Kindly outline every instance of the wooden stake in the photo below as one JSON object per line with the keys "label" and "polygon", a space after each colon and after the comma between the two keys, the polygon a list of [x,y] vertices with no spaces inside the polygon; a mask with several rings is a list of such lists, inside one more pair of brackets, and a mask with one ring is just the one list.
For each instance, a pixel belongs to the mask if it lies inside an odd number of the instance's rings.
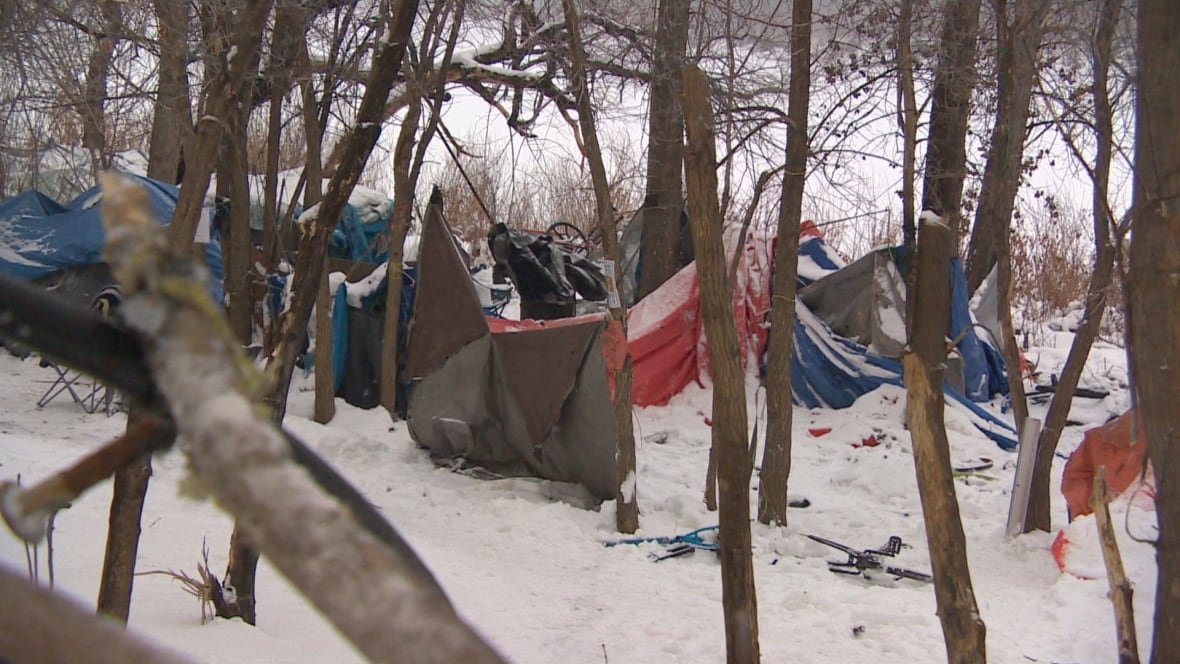
{"label": "wooden stake", "polygon": [[1138,664],[1139,659],[1132,600],[1133,589],[1125,574],[1107,503],[1107,489],[1105,479],[1105,467],[1099,467],[1095,477],[1090,504],[1096,518],[1110,589],[1110,596],[1114,609],[1118,642],[1118,660],[1120,664]]}

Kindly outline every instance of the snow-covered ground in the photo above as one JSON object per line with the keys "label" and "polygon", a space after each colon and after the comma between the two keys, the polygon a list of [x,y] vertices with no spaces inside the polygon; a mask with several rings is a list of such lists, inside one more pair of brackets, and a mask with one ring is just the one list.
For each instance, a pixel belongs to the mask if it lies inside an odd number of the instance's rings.
{"label": "snow-covered ground", "polygon": [[[296,379],[287,426],[351,479],[404,534],[439,578],[460,612],[510,660],[523,663],[717,662],[725,659],[719,562],[707,551],[654,564],[647,558],[659,545],[604,547],[615,536],[613,503],[591,511],[548,499],[544,484],[530,480],[482,481],[438,468],[382,410],[359,411],[338,400],[336,418],[326,427],[311,422],[310,379]],[[841,554],[802,536],[810,532],[860,548],[877,547],[896,534],[908,545],[895,562],[905,567],[930,570],[909,438],[902,425],[904,391],[885,386],[842,411],[796,409],[791,496],[810,500],[810,507],[792,510],[788,529],[755,526],[753,539],[762,653],[765,662],[945,661],[932,586],[911,581],[875,582],[829,573],[825,561]],[[952,459],[992,458],[995,468],[956,480],[976,595],[987,630],[990,662],[1108,662],[1117,659],[1113,615],[1105,579],[1085,580],[1059,572],[1050,553],[1053,534],[1037,533],[1009,540],[1003,537],[1016,456],[1000,450],[965,420],[947,413]],[[220,620],[202,626],[197,602],[167,575],[137,577],[130,628],[208,662],[347,662],[360,656],[265,562],[258,573],[258,627]],[[641,535],[673,535],[716,523],[701,501],[709,434],[710,391],[692,386],[668,406],[637,411]],[[88,415],[62,398],[39,411],[35,406],[52,371],[0,352],[0,478],[34,482],[123,431],[124,416]],[[138,569],[195,572],[204,542],[213,571],[222,572],[232,520],[213,505],[179,497],[176,485],[186,472],[183,457],[175,452],[158,456],[143,520]],[[57,588],[92,606],[97,591],[110,497],[109,481],[77,501],[56,519],[54,559]],[[1135,584],[1136,617],[1143,654],[1149,645],[1156,570],[1150,545],[1134,541],[1122,526],[1129,508],[1118,502],[1113,506],[1126,564]],[[1092,357],[1084,384],[1117,389],[1127,366],[1121,349],[1102,345]],[[1069,334],[1043,334],[1045,345],[1028,351],[1045,377],[1065,360]],[[1100,402],[1079,400],[1074,419],[1095,424],[1127,407],[1124,390]],[[5,530],[0,533],[0,563],[24,573],[27,551]],[[1064,525],[1065,507],[1057,491],[1061,459],[1054,475],[1054,526]],[[1082,426],[1066,431],[1060,450],[1069,453],[1081,439]],[[1150,536],[1151,521],[1137,516],[1132,534]],[[1097,544],[1079,535],[1092,556]],[[41,546],[41,578],[48,576]],[[871,435],[879,445],[862,445]]]}

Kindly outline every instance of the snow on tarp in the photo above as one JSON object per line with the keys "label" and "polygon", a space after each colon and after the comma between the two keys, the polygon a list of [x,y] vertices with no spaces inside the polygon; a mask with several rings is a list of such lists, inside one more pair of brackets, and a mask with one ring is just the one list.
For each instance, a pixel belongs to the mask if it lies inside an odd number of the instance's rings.
{"label": "snow on tarp", "polygon": [[[36,191],[25,192],[0,203],[0,271],[27,280],[35,280],[69,268],[100,263],[106,236],[100,213],[101,189],[95,187],[79,195],[68,205],[63,205]],[[135,175],[127,175],[145,189],[148,195],[153,214],[162,225],[170,224],[179,191],[175,186]],[[211,273],[210,290],[218,302],[222,298],[222,264],[220,246],[213,241],[207,247],[207,264]]]}
{"label": "snow on tarp", "polygon": [[845,262],[825,241],[822,234],[812,220],[807,220],[800,226],[799,251],[797,270],[797,277],[801,286],[808,284],[822,278],[826,275],[845,267]]}

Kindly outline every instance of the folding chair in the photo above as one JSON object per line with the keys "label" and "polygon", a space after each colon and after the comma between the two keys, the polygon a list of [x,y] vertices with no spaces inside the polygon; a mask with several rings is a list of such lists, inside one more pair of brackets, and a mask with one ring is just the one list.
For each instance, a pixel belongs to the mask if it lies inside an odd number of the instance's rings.
{"label": "folding chair", "polygon": [[63,394],[68,394],[76,404],[80,405],[86,413],[93,414],[103,410],[109,415],[115,411],[114,393],[104,385],[84,375],[43,358],[40,365],[53,369],[57,377],[37,402],[37,408],[43,408]]}
{"label": "folding chair", "polygon": [[[68,394],[76,404],[80,405],[86,413],[91,414],[104,411],[108,416],[121,409],[121,403],[117,400],[115,391],[96,380],[68,368],[60,366],[46,358],[42,358],[40,366],[52,368],[57,377],[37,402],[38,409],[43,408],[63,394]],[[112,285],[101,289],[92,301],[91,307],[105,316],[111,315],[121,302],[121,292],[117,286]]]}

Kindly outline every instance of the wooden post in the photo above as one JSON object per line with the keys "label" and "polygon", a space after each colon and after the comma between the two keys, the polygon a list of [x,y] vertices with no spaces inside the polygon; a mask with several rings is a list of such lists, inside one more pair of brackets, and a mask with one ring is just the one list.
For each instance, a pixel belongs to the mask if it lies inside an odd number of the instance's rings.
{"label": "wooden post", "polygon": [[1099,467],[1094,479],[1090,505],[1094,513],[1100,537],[1104,562],[1106,567],[1110,589],[1109,595],[1113,605],[1118,639],[1118,664],[1138,664],[1139,658],[1132,600],[1133,596],[1133,589],[1125,574],[1109,511],[1105,478],[1105,467]]}
{"label": "wooden post", "polygon": [[949,270],[953,239],[950,228],[936,218],[923,218],[919,228],[915,289],[908,295],[916,303],[909,346],[903,358],[907,400],[908,426],[911,434],[918,484],[935,583],[935,593],[949,663],[986,662],[985,626],[978,613],[968,566],[965,541],[955,491],[943,414],[944,406],[943,382],[950,317],[951,284]]}
{"label": "wooden post", "polygon": [[684,155],[690,224],[692,229],[700,286],[702,314],[713,377],[713,447],[718,453],[718,480],[723,603],[726,627],[727,662],[759,662],[757,606],[752,562],[750,520],[750,485],[752,462],[747,446],[747,420],[744,374],[732,307],[732,293],[727,274],[717,193],[715,145],[708,79],[698,67],[690,64],[684,68],[684,97],[687,144]]}

